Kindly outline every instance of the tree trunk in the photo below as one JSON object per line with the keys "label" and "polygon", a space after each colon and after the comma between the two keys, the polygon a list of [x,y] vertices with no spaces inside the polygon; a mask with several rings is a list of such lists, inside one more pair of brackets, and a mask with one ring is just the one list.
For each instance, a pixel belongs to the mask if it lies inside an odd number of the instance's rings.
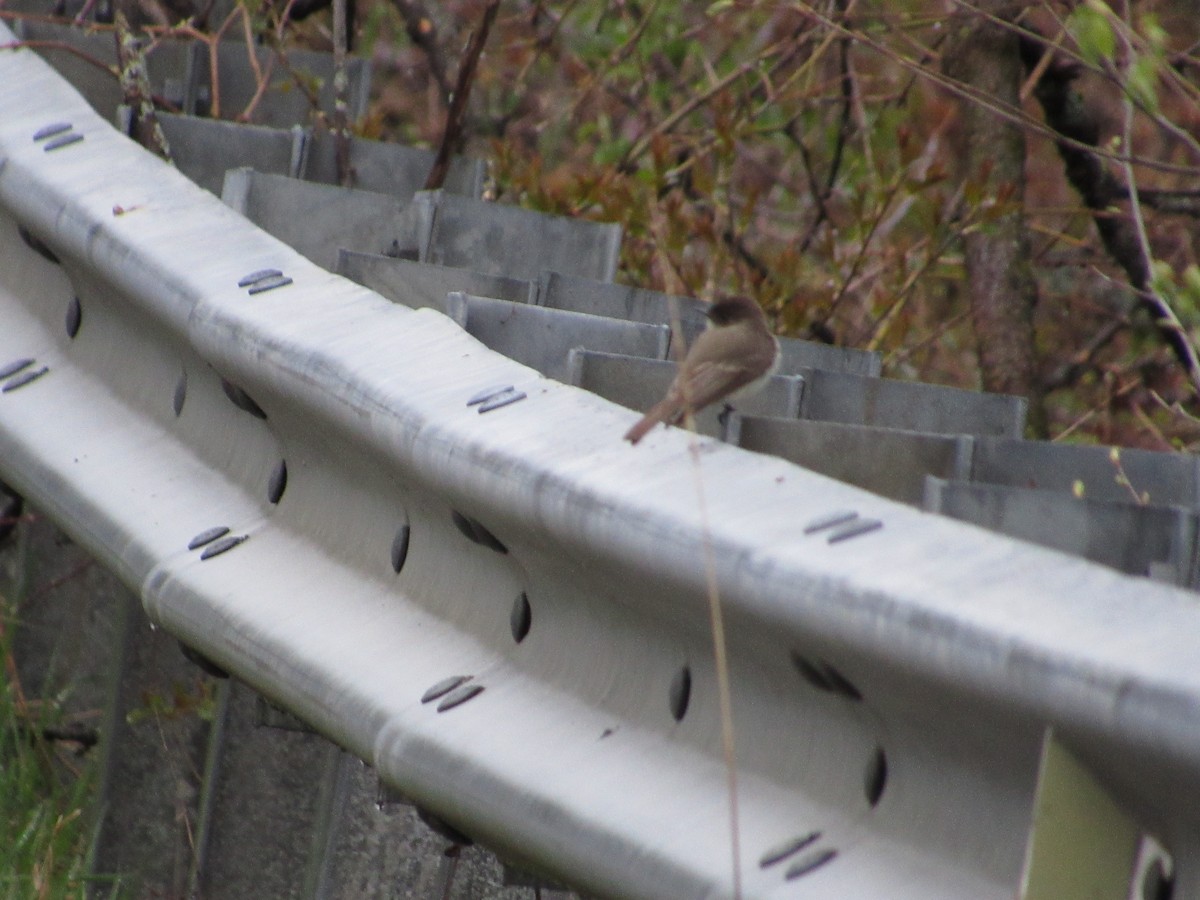
{"label": "tree trunk", "polygon": [[[1033,315],[1038,290],[1030,267],[1028,235],[1024,223],[1025,141],[1023,131],[978,103],[962,99],[959,130],[962,177],[980,190],[968,192],[995,206],[964,238],[968,290],[984,390],[1026,396],[1030,402],[1028,432],[1035,437],[1045,437],[1046,422],[1037,372]],[[967,20],[947,58],[947,73],[985,95],[1018,108],[1022,69],[1016,34],[993,22],[978,17]],[[1003,3],[982,3],[986,12],[1004,16]]]}

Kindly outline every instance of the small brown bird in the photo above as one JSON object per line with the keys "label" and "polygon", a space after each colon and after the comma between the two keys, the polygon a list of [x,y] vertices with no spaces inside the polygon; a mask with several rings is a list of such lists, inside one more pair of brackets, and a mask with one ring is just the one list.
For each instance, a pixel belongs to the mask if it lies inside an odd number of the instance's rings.
{"label": "small brown bird", "polygon": [[763,310],[751,298],[736,296],[717,301],[705,312],[710,321],[709,328],[699,335],[680,366],[678,374],[662,400],[648,411],[624,436],[634,445],[658,423],[677,424],[685,418],[716,402],[748,396],[758,391],[777,369],[780,353],[778,341],[770,331]]}

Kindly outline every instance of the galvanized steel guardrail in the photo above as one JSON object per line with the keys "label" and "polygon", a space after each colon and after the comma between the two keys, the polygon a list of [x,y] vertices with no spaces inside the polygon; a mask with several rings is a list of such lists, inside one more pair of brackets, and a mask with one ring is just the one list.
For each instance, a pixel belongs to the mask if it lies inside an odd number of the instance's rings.
{"label": "galvanized steel guardrail", "polygon": [[31,51],[0,51],[0,473],[139,594],[150,620],[366,762],[405,797],[506,858],[599,896],[676,898],[732,895],[726,784],[707,613],[705,559],[710,554],[727,625],[737,746],[742,888],[748,897],[1009,898],[1018,892],[1026,866],[1048,727],[1138,827],[1171,853],[1175,897],[1200,896],[1200,690],[1196,596],[887,500],[783,460],[668,429],[634,449],[620,439],[635,413],[491,351],[439,311],[406,309],[307,260],[117,133]]}

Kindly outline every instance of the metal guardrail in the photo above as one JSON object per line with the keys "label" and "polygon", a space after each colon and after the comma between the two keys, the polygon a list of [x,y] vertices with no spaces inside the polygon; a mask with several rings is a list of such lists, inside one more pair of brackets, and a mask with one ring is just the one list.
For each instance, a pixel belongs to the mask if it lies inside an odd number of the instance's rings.
{"label": "metal guardrail", "polygon": [[[0,473],[137,592],[151,620],[372,766],[400,793],[503,856],[599,896],[681,898],[731,894],[726,792],[706,611],[705,549],[710,549],[727,623],[737,739],[743,889],[751,897],[1009,898],[1019,891],[1031,841],[1042,749],[1049,727],[1136,822],[1172,853],[1175,897],[1200,896],[1200,667],[1195,663],[1200,614],[1194,595],[897,504],[776,458],[664,429],[634,449],[620,439],[635,413],[492,352],[438,311],[405,309],[318,267],[116,133],[30,51],[4,51],[0,69]],[[482,275],[531,280],[537,273],[482,271]]]}

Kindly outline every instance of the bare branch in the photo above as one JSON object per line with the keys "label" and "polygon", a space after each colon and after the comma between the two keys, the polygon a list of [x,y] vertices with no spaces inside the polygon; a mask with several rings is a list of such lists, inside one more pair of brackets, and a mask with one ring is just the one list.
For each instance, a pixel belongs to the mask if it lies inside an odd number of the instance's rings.
{"label": "bare branch", "polygon": [[346,70],[347,26],[346,0],[332,0],[333,4],[334,70],[334,88],[335,96],[332,128],[335,144],[336,165],[338,182],[345,187],[350,187],[354,181],[350,158],[350,143],[351,139],[348,108],[348,78]]}
{"label": "bare branch", "polygon": [[[1098,146],[1090,145],[1056,133],[1050,128],[1029,116],[1013,104],[1001,102],[961,81],[933,70],[920,61],[912,59],[896,51],[882,42],[838,22],[820,12],[804,0],[797,0],[797,6],[829,28],[848,36],[857,42],[869,47],[906,69],[956,95],[974,102],[1001,118],[1018,125],[1032,132],[1118,163],[1124,162],[1122,156]],[[1143,157],[1132,157],[1130,161],[1151,169],[1194,177],[1200,176],[1200,169],[1193,166],[1181,166]]]}
{"label": "bare branch", "polygon": [[169,161],[171,157],[169,145],[158,121],[152,96],[146,66],[144,51],[129,25],[124,13],[117,11],[115,18],[115,31],[116,53],[120,70],[119,76],[124,102],[130,112],[129,133],[137,142],[159,156]]}
{"label": "bare branch", "polygon": [[66,52],[101,70],[119,81],[119,72],[117,67],[111,66],[70,44],[62,41],[52,40],[19,40],[0,45],[0,50],[12,50],[24,48],[39,50],[52,50]]}
{"label": "bare branch", "polygon": [[[1072,86],[1082,69],[1071,61],[1052,62],[1046,65],[1034,91],[1050,127],[1064,137],[1056,143],[1069,180],[1092,213],[1093,222],[1108,253],[1125,271],[1142,307],[1149,313],[1159,334],[1170,347],[1196,389],[1200,392],[1200,360],[1178,318],[1165,300],[1150,289],[1151,256],[1132,166],[1132,126],[1133,104],[1128,94],[1124,93],[1125,127],[1123,154],[1120,159],[1127,183],[1121,184],[1093,149],[1099,141],[1100,129],[1095,115],[1083,102]],[[1024,65],[1031,71],[1042,62],[1043,44],[1022,37],[1021,48]],[[1114,207],[1122,200],[1129,200],[1129,213],[1114,213]]]}
{"label": "bare branch", "polygon": [[499,8],[499,0],[488,0],[479,26],[472,35],[460,66],[446,124],[436,158],[425,184],[425,190],[433,190],[442,187],[449,169],[450,159],[461,142],[468,101],[478,63]]}
{"label": "bare branch", "polygon": [[439,44],[436,25],[421,0],[392,0],[404,21],[407,34],[414,45],[425,54],[431,74],[438,86],[441,99],[444,106],[449,107],[451,100],[452,90],[446,74],[446,69]]}

